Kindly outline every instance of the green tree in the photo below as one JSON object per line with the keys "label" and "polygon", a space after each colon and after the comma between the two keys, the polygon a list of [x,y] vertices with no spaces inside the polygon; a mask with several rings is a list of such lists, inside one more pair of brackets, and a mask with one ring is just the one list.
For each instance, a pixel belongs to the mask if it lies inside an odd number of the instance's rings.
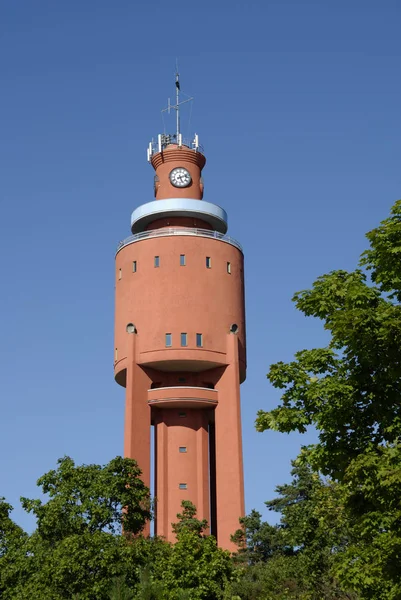
{"label": "green tree", "polygon": [[[0,561],[2,596],[6,599],[27,599],[56,600],[77,597],[81,600],[97,600],[108,599],[111,585],[116,578],[123,578],[129,587],[134,587],[139,579],[141,568],[145,561],[143,544],[130,542],[132,535],[140,533],[150,515],[149,491],[140,479],[141,473],[134,460],[117,457],[103,467],[96,465],[76,466],[69,457],[58,460],[58,469],[50,471],[38,480],[38,484],[49,498],[46,502],[22,498],[22,506],[37,518],[37,529],[31,536],[21,533],[6,520],[7,505],[2,506],[2,520],[7,531],[12,533],[12,537],[3,536],[3,552]],[[120,534],[124,526],[124,535]]]}
{"label": "green tree", "polygon": [[39,500],[32,500],[21,498],[22,506],[28,513],[32,512],[36,516],[38,532],[43,539],[48,539],[54,542],[70,535],[77,534],[101,532],[120,533],[123,525],[125,533],[137,534],[142,531],[147,520],[151,519],[149,491],[140,478],[141,472],[134,460],[117,457],[104,466],[94,464],[77,466],[71,458],[65,457],[58,460],[59,469],[49,471],[38,480],[37,484],[50,499],[44,503]]}
{"label": "green tree", "polygon": [[[349,585],[364,598],[400,598],[399,575],[394,567],[400,558],[401,522],[399,515],[399,486],[394,471],[397,460],[401,433],[401,260],[401,200],[393,206],[390,217],[367,235],[371,247],[361,256],[359,268],[352,272],[340,270],[319,277],[310,289],[295,294],[294,299],[297,308],[306,315],[320,318],[332,337],[327,347],[296,352],[294,360],[288,363],[279,362],[270,367],[268,377],[273,386],[282,390],[281,405],[269,411],[259,411],[256,424],[258,430],[274,429],[283,432],[297,431],[304,432],[311,424],[318,430],[319,442],[303,450],[301,457],[312,465],[313,470],[322,472],[340,483],[337,491],[343,519],[348,525],[348,540],[336,553],[336,573],[344,585]],[[325,520],[323,510],[320,518]],[[326,523],[330,513],[326,512]]]}
{"label": "green tree", "polygon": [[5,597],[8,588],[16,586],[20,576],[25,574],[19,571],[19,567],[22,567],[20,557],[23,552],[28,536],[19,526],[14,523],[10,517],[12,509],[11,505],[6,502],[4,498],[0,498],[0,597]]}
{"label": "green tree", "polygon": [[262,522],[259,514],[254,511],[242,520],[242,529],[233,536],[240,544],[239,557],[247,560],[248,567],[242,570],[241,582],[232,588],[243,599],[275,597],[290,598],[304,598],[310,600],[328,600],[348,597],[341,591],[332,571],[335,554],[340,550],[346,539],[344,525],[336,513],[336,519],[330,521],[338,501],[338,491],[336,485],[319,477],[304,461],[293,461],[292,482],[276,487],[277,496],[272,500],[265,502],[269,509],[281,515],[280,524],[273,526]]}
{"label": "green tree", "polygon": [[334,571],[344,583],[360,592],[363,598],[378,600],[395,600],[401,598],[400,558],[401,554],[401,444],[395,444],[369,449],[353,460],[347,471],[344,484],[341,488],[341,506],[343,514],[348,522],[349,542],[342,553],[338,554],[334,563]]}
{"label": "green tree", "polygon": [[182,501],[183,511],[177,515],[179,521],[172,526],[176,534],[176,543],[169,546],[170,550],[163,558],[153,565],[152,580],[162,586],[158,600],[183,600],[187,598],[191,600],[217,600],[224,597],[224,591],[228,584],[234,578],[234,568],[229,552],[219,549],[214,537],[204,533],[208,522],[196,519],[196,509],[193,504],[188,501]]}
{"label": "green tree", "polygon": [[261,514],[253,509],[250,514],[239,519],[241,527],[231,536],[232,541],[238,546],[238,551],[234,558],[236,562],[240,564],[253,565],[261,562],[265,562],[279,551],[286,553],[286,549],[280,528],[277,526],[273,526],[266,522],[262,521]]}

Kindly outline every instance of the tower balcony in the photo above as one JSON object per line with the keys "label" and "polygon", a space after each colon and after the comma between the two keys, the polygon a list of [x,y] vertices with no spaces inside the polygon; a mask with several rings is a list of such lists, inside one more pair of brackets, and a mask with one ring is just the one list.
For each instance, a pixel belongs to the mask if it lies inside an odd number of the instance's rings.
{"label": "tower balcony", "polygon": [[218,394],[217,390],[208,388],[184,386],[175,387],[164,387],[148,390],[148,403],[151,407],[172,408],[215,408],[218,402]]}
{"label": "tower balcony", "polygon": [[152,222],[165,218],[170,219],[177,217],[190,217],[201,220],[206,223],[214,230],[224,234],[227,232],[227,214],[225,210],[218,205],[198,199],[189,197],[171,197],[169,198],[155,200],[141,205],[132,212],[131,219],[131,230],[133,234],[144,232]]}
{"label": "tower balcony", "polygon": [[239,242],[233,238],[227,235],[216,231],[197,228],[177,227],[166,227],[166,228],[144,231],[130,236],[120,242],[117,248],[116,254],[124,247],[139,241],[151,238],[155,238],[173,236],[193,236],[217,239],[233,246],[240,250],[242,253],[242,248]]}

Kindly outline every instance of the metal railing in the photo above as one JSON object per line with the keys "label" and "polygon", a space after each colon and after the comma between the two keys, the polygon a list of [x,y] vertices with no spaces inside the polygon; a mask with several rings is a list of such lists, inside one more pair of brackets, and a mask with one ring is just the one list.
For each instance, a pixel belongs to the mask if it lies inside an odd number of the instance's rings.
{"label": "metal railing", "polygon": [[174,235],[185,235],[212,238],[228,243],[236,247],[242,252],[242,248],[238,241],[227,235],[215,231],[197,228],[175,227],[166,228],[151,230],[132,235],[120,242],[117,248],[117,252],[125,246],[138,241],[150,238],[173,236]]}
{"label": "metal railing", "polygon": [[192,139],[188,138],[184,138],[180,133],[178,138],[176,134],[159,134],[157,140],[152,139],[152,140],[149,144],[147,152],[148,160],[155,154],[162,151],[172,144],[180,146],[184,146],[196,152],[200,152],[204,155],[204,150],[203,145],[199,144],[199,140],[197,135]]}

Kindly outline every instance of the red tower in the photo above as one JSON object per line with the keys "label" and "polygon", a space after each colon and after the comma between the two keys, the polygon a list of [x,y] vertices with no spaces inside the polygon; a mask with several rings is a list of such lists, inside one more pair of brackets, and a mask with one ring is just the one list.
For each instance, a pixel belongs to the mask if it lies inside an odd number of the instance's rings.
{"label": "red tower", "polygon": [[220,547],[234,550],[230,536],[238,527],[238,518],[244,514],[244,500],[240,403],[240,384],[245,380],[246,370],[243,254],[239,243],[227,235],[227,214],[221,207],[203,200],[202,170],[206,161],[197,136],[188,142],[181,137],[179,122],[179,82],[176,78],[177,103],[169,107],[177,112],[177,131],[173,136],[159,135],[157,144],[150,143],[147,158],[155,170],[154,187],[155,200],[141,205],[132,213],[131,226],[132,236],[120,243],[116,254],[115,380],[126,389],[124,455],[136,459],[143,472],[143,480],[150,487],[151,424],[155,431],[155,482],[156,510],[155,533],[173,541],[171,523],[175,521],[183,500],[189,500],[196,505],[199,519],[207,519]]}

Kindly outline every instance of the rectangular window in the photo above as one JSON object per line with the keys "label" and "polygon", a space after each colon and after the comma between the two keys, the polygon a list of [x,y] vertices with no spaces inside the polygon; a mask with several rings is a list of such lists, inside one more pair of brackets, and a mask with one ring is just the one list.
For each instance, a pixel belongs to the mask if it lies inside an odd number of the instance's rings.
{"label": "rectangular window", "polygon": [[206,268],[211,268],[211,257],[206,257]]}
{"label": "rectangular window", "polygon": [[137,261],[133,261],[132,264],[132,271],[134,274],[137,270]]}
{"label": "rectangular window", "polygon": [[179,452],[182,453],[187,453],[187,447],[179,447]]}
{"label": "rectangular window", "polygon": [[160,258],[159,256],[155,256],[154,259],[154,267],[159,267],[160,265]]}
{"label": "rectangular window", "polygon": [[181,254],[180,257],[180,266],[185,266],[186,264],[186,258],[185,254]]}
{"label": "rectangular window", "polygon": [[171,347],[172,345],[172,334],[170,333],[166,333],[165,336],[165,343],[166,347]]}
{"label": "rectangular window", "polygon": [[229,262],[227,262],[227,273],[230,274],[231,274],[231,263]]}
{"label": "rectangular window", "polygon": [[196,336],[196,346],[199,347],[203,347],[203,335],[201,333],[197,333]]}
{"label": "rectangular window", "polygon": [[179,489],[182,489],[183,490],[187,489],[187,484],[185,483],[180,483],[179,485]]}
{"label": "rectangular window", "polygon": [[122,278],[122,270],[120,267],[118,275],[118,279],[121,280]]}
{"label": "rectangular window", "polygon": [[181,333],[181,345],[182,347],[186,347],[187,345],[187,333]]}
{"label": "rectangular window", "polygon": [[178,415],[180,418],[184,418],[186,417],[186,413],[184,412],[179,412]]}

